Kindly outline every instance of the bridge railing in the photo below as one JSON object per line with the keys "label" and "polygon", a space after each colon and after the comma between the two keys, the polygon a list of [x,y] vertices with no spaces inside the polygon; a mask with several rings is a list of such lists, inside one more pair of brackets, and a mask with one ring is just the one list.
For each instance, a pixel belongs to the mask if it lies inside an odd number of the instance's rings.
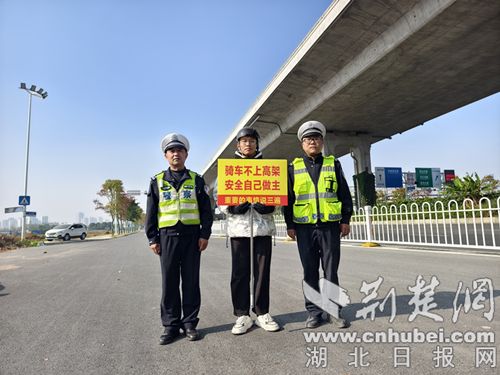
{"label": "bridge railing", "polygon": [[[415,203],[368,208],[361,208],[355,211],[351,219],[351,234],[343,241],[364,242],[373,242],[385,244],[395,244],[437,246],[464,248],[500,249],[500,197],[493,202],[487,198],[483,198],[477,203],[470,199],[466,199],[460,203],[454,200],[450,201],[446,204],[440,201],[433,203],[425,202],[420,205]],[[282,214],[275,214],[276,238],[281,239],[287,238],[285,223]],[[226,220],[215,221],[212,230],[215,235],[226,235]]]}

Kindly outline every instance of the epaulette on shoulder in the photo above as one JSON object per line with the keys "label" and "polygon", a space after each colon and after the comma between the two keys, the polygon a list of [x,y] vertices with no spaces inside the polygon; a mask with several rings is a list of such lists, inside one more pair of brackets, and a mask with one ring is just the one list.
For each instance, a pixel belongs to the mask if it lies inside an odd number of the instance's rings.
{"label": "epaulette on shoulder", "polygon": [[196,177],[203,178],[200,174],[192,170],[188,169],[188,173],[194,173]]}
{"label": "epaulette on shoulder", "polygon": [[156,180],[158,175],[165,172],[166,171],[161,171],[157,173],[152,177],[151,176],[151,180],[154,180],[152,181]]}

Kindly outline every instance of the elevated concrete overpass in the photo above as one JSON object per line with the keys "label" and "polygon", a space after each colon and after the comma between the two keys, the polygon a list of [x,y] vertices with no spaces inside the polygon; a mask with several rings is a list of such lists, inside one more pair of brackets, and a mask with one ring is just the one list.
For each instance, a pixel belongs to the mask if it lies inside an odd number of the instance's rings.
{"label": "elevated concrete overpass", "polygon": [[261,146],[267,158],[285,158],[290,160],[301,154],[295,132],[302,122],[312,119],[319,120],[327,127],[325,150],[339,157],[352,152],[357,161],[356,172],[371,171],[370,154],[371,144],[408,130],[455,109],[500,91],[500,0],[339,0],[333,2],[230,134],[203,172],[208,185],[213,186],[217,172],[217,158],[233,158],[235,134],[242,128],[252,126],[262,135]]}

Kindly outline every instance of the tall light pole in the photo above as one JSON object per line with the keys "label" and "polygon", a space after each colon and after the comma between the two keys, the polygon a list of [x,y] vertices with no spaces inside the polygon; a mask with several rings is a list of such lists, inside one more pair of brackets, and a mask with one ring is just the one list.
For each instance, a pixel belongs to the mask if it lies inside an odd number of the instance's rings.
{"label": "tall light pole", "polygon": [[[25,175],[24,186],[24,196],[27,196],[28,173],[29,153],[30,134],[31,118],[31,111],[32,99],[33,95],[42,99],[45,99],[49,94],[41,88],[37,90],[35,85],[33,85],[28,89],[25,83],[21,83],[19,88],[25,90],[28,94],[29,99],[28,116],[27,130],[26,151]],[[26,231],[26,205],[23,205],[23,213],[21,235],[21,239],[24,240]]]}

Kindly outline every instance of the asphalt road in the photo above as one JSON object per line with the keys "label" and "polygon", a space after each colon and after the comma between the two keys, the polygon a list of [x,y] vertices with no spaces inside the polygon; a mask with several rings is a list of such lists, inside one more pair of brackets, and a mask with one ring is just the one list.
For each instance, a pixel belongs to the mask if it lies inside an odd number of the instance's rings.
{"label": "asphalt road", "polygon": [[[494,333],[496,341],[492,343],[381,343],[372,343],[365,339],[357,343],[306,343],[304,332],[339,332],[330,324],[314,330],[306,330],[301,283],[302,273],[295,242],[278,242],[274,248],[271,279],[271,313],[283,327],[282,331],[270,334],[257,327],[243,336],[233,336],[230,331],[234,322],[229,291],[230,255],[223,239],[213,238],[203,256],[201,273],[202,303],[199,328],[203,336],[202,341],[190,342],[183,338],[166,347],[157,344],[162,329],[159,316],[160,268],[158,259],[148,248],[142,233],[111,240],[73,240],[67,243],[0,253],[0,374],[270,374],[405,374],[444,373],[465,374],[498,374],[487,360],[493,352],[499,357],[498,343],[500,328],[498,314],[490,322],[483,316],[491,306],[487,301],[484,308],[461,310],[456,323],[452,322],[455,296],[460,280],[463,284],[458,301],[464,302],[467,288],[474,293],[473,280],[488,277],[496,287],[500,284],[500,256],[493,255],[404,249],[392,247],[370,248],[344,245],[340,269],[341,286],[349,291],[351,303],[343,312],[353,322],[350,328],[341,331],[359,335],[391,329],[395,332],[411,331],[416,328],[423,332],[468,332],[469,341],[480,331]],[[442,323],[421,315],[409,322],[415,307],[409,303],[414,295],[408,288],[414,285],[419,274],[428,284],[434,275],[439,281],[432,296],[437,307],[429,312],[442,316]],[[363,281],[372,282],[380,276],[384,278],[375,301],[381,302],[390,290],[394,291],[396,304],[393,311],[388,301],[383,311],[377,310],[374,320],[357,318],[355,314],[368,304],[360,303],[365,296],[360,290]],[[408,353],[409,368],[394,364],[394,351]],[[480,368],[476,368],[476,347],[489,347],[490,355],[482,354]],[[493,287],[494,300],[499,307],[500,290]],[[480,294],[472,293],[472,300]],[[392,311],[395,319],[390,322]]]}

